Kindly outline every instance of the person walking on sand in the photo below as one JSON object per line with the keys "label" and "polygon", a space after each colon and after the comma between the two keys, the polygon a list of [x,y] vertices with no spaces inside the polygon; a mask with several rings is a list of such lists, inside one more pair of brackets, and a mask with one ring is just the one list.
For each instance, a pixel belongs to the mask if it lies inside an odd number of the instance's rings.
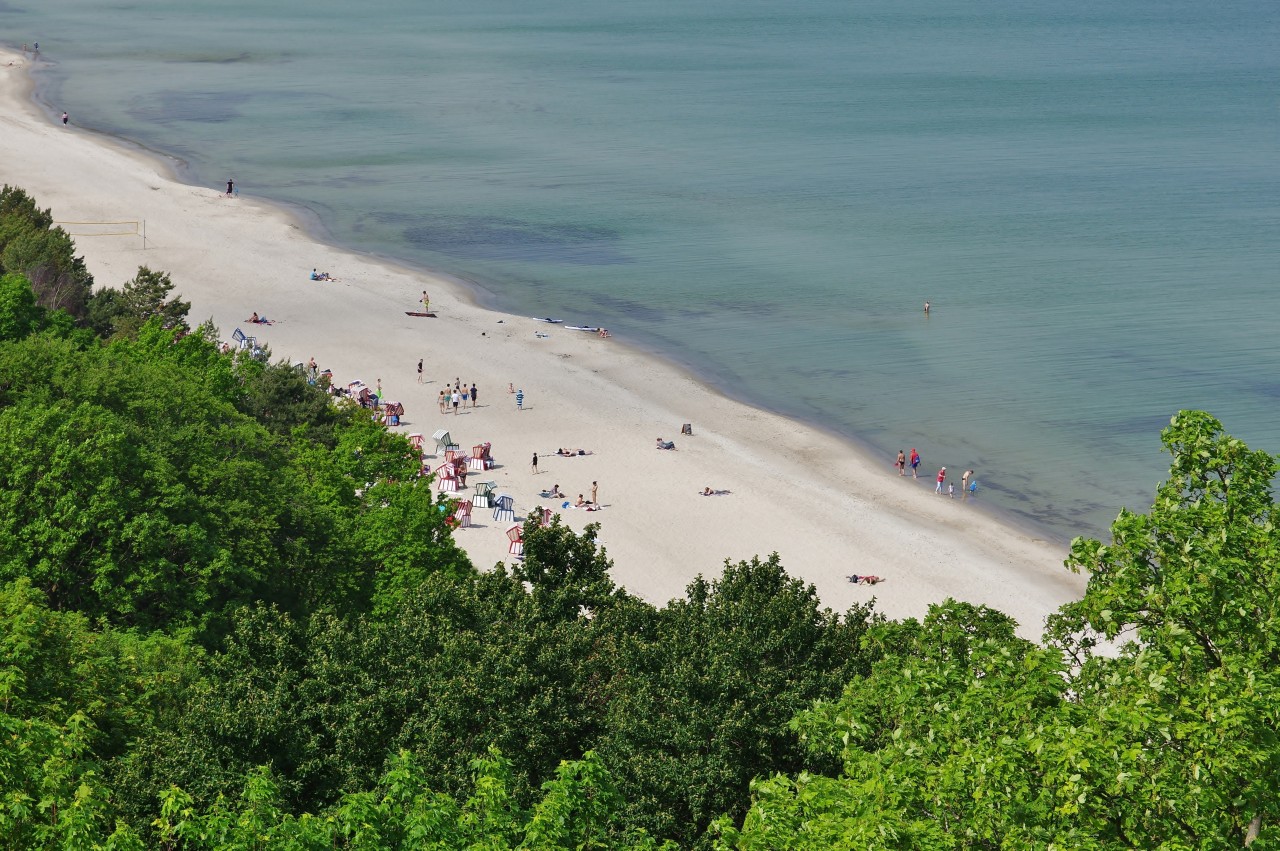
{"label": "person walking on sand", "polygon": [[913,478],[918,478],[918,468],[921,460],[917,450],[913,448],[910,455],[910,464],[912,471]]}
{"label": "person walking on sand", "polygon": [[962,484],[961,493],[963,499],[968,491],[969,481],[974,474],[973,469],[967,469],[962,475]]}
{"label": "person walking on sand", "polygon": [[461,395],[459,391],[455,390],[452,394],[451,400],[452,404],[453,413],[456,417],[461,401]]}
{"label": "person walking on sand", "polygon": [[943,487],[946,477],[946,469],[944,465],[938,472],[936,482],[935,493],[940,495],[943,491]]}
{"label": "person walking on sand", "polygon": [[899,470],[899,476],[905,476],[906,462],[906,457],[904,452],[900,450],[895,461],[895,465]]}
{"label": "person walking on sand", "polygon": [[438,395],[438,402],[440,410],[442,414],[446,413],[446,400],[445,391],[441,390]]}
{"label": "person walking on sand", "polygon": [[523,408],[524,394],[522,389],[516,390],[516,399],[517,409],[522,410]]}
{"label": "person walking on sand", "polygon": [[470,387],[471,404],[473,408],[477,406],[477,385],[473,382]]}
{"label": "person walking on sand", "polygon": [[532,470],[532,473],[536,475],[538,472],[538,456],[535,451],[532,456],[531,466]]}
{"label": "person walking on sand", "polygon": [[61,119],[63,126],[67,125],[69,121],[69,114],[65,110],[62,114]]}
{"label": "person walking on sand", "polygon": [[599,505],[598,498],[598,482],[593,480],[591,490],[591,502],[595,505]]}
{"label": "person walking on sand", "polygon": [[424,383],[424,359],[420,359],[417,364],[417,383],[422,384]]}

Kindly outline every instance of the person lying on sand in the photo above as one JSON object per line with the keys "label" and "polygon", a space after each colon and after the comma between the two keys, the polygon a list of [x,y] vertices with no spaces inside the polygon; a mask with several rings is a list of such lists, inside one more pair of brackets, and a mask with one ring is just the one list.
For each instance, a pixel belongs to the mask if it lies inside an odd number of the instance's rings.
{"label": "person lying on sand", "polygon": [[873,575],[851,575],[847,577],[851,583],[873,585],[883,581],[881,577]]}
{"label": "person lying on sand", "polygon": [[673,441],[665,441],[659,436],[656,440],[656,448],[666,450],[675,450],[676,447]]}
{"label": "person lying on sand", "polygon": [[709,487],[705,487],[701,494],[702,496],[724,495],[732,493],[728,490],[714,490]]}
{"label": "person lying on sand", "polygon": [[320,273],[314,267],[309,279],[316,281],[335,281],[331,274],[327,272]]}
{"label": "person lying on sand", "polygon": [[259,317],[258,313],[255,311],[250,318],[244,320],[249,323],[270,325],[274,324],[274,320],[270,320],[264,317]]}
{"label": "person lying on sand", "polygon": [[589,455],[594,453],[579,449],[574,449],[558,448],[556,454],[563,457],[573,457]]}

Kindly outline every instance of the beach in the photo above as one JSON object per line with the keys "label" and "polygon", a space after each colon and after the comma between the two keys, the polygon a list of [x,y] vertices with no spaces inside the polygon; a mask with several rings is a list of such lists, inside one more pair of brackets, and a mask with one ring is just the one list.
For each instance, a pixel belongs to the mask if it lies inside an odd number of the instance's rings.
{"label": "beach", "polygon": [[[1006,525],[981,510],[982,490],[972,501],[960,499],[960,476],[970,459],[924,457],[919,480],[897,475],[892,457],[870,458],[850,444],[804,424],[742,405],[621,340],[483,309],[462,283],[319,242],[290,211],[246,195],[227,196],[222,186],[189,186],[175,179],[173,164],[127,143],[83,130],[33,101],[26,56],[0,52],[0,113],[6,125],[6,156],[0,164],[0,181],[25,189],[60,222],[145,222],[145,249],[142,236],[100,235],[110,228],[66,224],[98,285],[119,287],[143,265],[170,273],[177,293],[192,303],[190,322],[213,321],[226,341],[237,328],[270,346],[273,357],[295,363],[315,359],[341,386],[358,379],[405,406],[403,432],[423,434],[430,452],[433,432],[445,428],[463,449],[489,441],[498,466],[467,481],[488,480],[514,497],[518,519],[540,505],[551,507],[576,531],[596,522],[619,584],[656,604],[680,595],[695,575],[716,576],[724,563],[777,553],[788,572],[815,586],[825,604],[838,611],[875,597],[877,608],[890,617],[923,616],[929,604],[951,597],[996,608],[1018,619],[1024,635],[1037,638],[1045,615],[1083,592],[1084,580],[1063,568],[1066,546]],[[471,526],[454,536],[480,570],[510,559],[505,524],[477,508]],[[479,405],[441,415],[436,396],[456,380],[479,387]],[[568,508],[539,494],[557,484],[570,501],[590,493],[597,481],[601,511]],[[933,494],[933,478],[944,463],[957,491],[955,498]],[[880,576],[884,581],[874,587],[849,583],[849,574]],[[412,316],[427,290],[435,318]],[[244,322],[254,312],[275,322],[259,327]],[[312,268],[330,273],[337,281],[311,281]],[[673,452],[655,449],[655,437],[675,442]],[[590,454],[559,457],[558,448],[581,449]],[[523,390],[523,411],[508,388]],[[423,359],[425,383],[418,383],[418,360]],[[728,493],[703,497],[704,487]]]}

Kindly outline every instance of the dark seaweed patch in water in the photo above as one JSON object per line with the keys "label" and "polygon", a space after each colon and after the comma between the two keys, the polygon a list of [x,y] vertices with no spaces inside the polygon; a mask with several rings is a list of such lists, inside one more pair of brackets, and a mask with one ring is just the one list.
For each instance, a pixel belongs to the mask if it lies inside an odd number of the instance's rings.
{"label": "dark seaweed patch in water", "polygon": [[131,116],[141,121],[158,122],[183,121],[225,122],[240,116],[240,107],[249,101],[251,95],[244,93],[195,92],[168,91],[159,93],[146,103],[128,110]]}
{"label": "dark seaweed patch in water", "polygon": [[603,227],[573,224],[533,224],[509,218],[475,216],[471,217],[426,216],[416,218],[416,225],[404,229],[404,238],[416,246],[439,253],[467,259],[555,263],[581,265],[612,265],[630,262],[616,247],[620,239],[618,232]]}

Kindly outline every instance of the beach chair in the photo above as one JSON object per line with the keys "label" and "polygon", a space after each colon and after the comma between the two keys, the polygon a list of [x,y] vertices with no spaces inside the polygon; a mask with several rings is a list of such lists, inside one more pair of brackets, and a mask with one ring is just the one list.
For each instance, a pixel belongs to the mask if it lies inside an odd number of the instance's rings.
{"label": "beach chair", "polygon": [[476,483],[473,498],[473,503],[476,508],[491,508],[491,496],[496,483],[491,481],[489,482],[480,482]]}
{"label": "beach chair", "polygon": [[455,447],[445,450],[444,457],[446,462],[456,464],[462,462],[466,457],[465,453],[463,453],[461,449],[455,446]]}
{"label": "beach chair", "polygon": [[412,433],[407,436],[412,447],[416,450],[421,451],[423,447],[423,443],[424,439],[422,434],[418,433]]}
{"label": "beach chair", "polygon": [[469,528],[471,525],[471,513],[473,505],[471,500],[466,500],[460,503],[454,515],[460,528]]}
{"label": "beach chair", "polygon": [[506,533],[509,540],[509,554],[519,557],[523,557],[523,543],[521,526],[517,524],[508,528]]}
{"label": "beach chair", "polygon": [[448,462],[437,467],[436,471],[438,491],[443,492],[458,492],[458,482],[453,465]]}
{"label": "beach chair", "polygon": [[549,528],[552,524],[552,509],[543,507],[539,509],[540,513],[539,523],[542,528]]}
{"label": "beach chair", "polygon": [[436,444],[436,456],[450,449],[459,449],[458,445],[453,442],[448,430],[442,429],[436,431],[432,437]]}
{"label": "beach chair", "polygon": [[241,329],[237,328],[232,335],[233,342],[240,348],[247,348],[247,341],[248,339]]}
{"label": "beach chair", "polygon": [[514,521],[514,498],[507,494],[499,494],[494,502],[493,519],[500,522],[505,521]]}

